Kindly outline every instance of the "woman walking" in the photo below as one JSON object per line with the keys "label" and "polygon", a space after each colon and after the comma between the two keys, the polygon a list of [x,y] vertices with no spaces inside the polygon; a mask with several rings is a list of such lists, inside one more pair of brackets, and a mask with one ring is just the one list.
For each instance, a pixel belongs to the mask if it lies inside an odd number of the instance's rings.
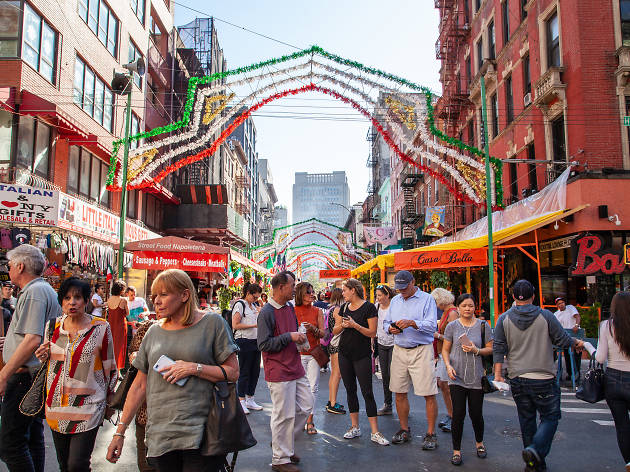
{"label": "woman walking", "polygon": [[376,412],[379,416],[392,414],[392,393],[389,389],[390,371],[394,341],[394,335],[385,332],[383,325],[383,321],[388,313],[391,299],[395,295],[392,289],[386,284],[381,284],[376,287],[376,296],[378,312],[377,335],[379,365],[381,370],[384,396],[384,406]]}
{"label": "woman walking", "polygon": [[238,356],[240,373],[237,385],[238,394],[243,411],[247,414],[252,410],[260,410],[264,408],[256,403],[254,397],[260,371],[261,355],[257,345],[257,319],[261,307],[256,303],[263,289],[256,283],[246,283],[244,287],[243,298],[237,301],[232,308],[232,325],[235,341],[239,348]]}
{"label": "woman walking", "polygon": [[476,445],[476,453],[479,458],[484,458],[488,455],[483,442],[484,431],[483,408],[483,400],[484,396],[481,383],[484,373],[482,356],[491,354],[493,341],[491,329],[487,322],[475,318],[475,303],[472,294],[462,294],[456,299],[456,304],[460,317],[447,325],[443,338],[443,345],[442,354],[449,378],[449,387],[453,406],[452,429],[453,454],[451,460],[452,464],[458,466],[462,464],[461,443],[463,431],[463,425],[466,413],[466,406],[468,402],[468,413],[471,419],[475,435]]}
{"label": "woman walking", "polygon": [[[234,383],[239,377],[238,361],[235,353],[238,349],[223,319],[217,315],[203,313],[198,307],[194,285],[186,273],[177,269],[169,269],[159,274],[151,285],[156,315],[164,320],[150,327],[145,336],[133,364],[139,371],[129,391],[122,415],[107,452],[107,460],[115,464],[120,458],[127,426],[146,397],[147,409],[146,442],[148,463],[161,472],[194,472],[199,471],[220,472],[224,470],[225,456],[203,456],[200,450],[210,407],[214,382],[227,380]],[[156,371],[154,367],[160,358],[163,365]]]}
{"label": "woman walking", "polygon": [[51,429],[59,466],[62,472],[89,471],[91,458],[98,430],[106,415],[107,401],[114,392],[118,376],[113,354],[112,335],[109,325],[104,319],[87,314],[85,310],[90,294],[90,284],[72,276],[61,284],[58,295],[63,315],[55,320],[55,328],[51,339],[47,339],[36,351],[37,358],[43,363],[50,357],[46,383],[47,394],[45,408],[46,420]]}
{"label": "woman walking", "polygon": [[343,284],[343,295],[346,302],[343,306],[334,310],[335,326],[332,334],[341,334],[339,346],[339,367],[346,391],[352,427],[343,436],[347,439],[353,439],[361,435],[358,419],[359,404],[357,394],[357,379],[365,402],[367,414],[371,429],[371,440],[380,445],[389,445],[389,441],[379,432],[378,427],[377,410],[372,388],[371,338],[375,337],[378,316],[376,308],[373,304],[364,300],[364,288],[357,279],[348,279]]}
{"label": "woman walking", "polygon": [[112,283],[111,294],[106,304],[107,310],[107,320],[111,328],[113,340],[114,355],[118,369],[124,369],[126,361],[127,333],[128,328],[126,319],[129,314],[128,303],[122,296],[126,287],[125,281],[117,280]]}
{"label": "woman walking", "polygon": [[[338,356],[341,333],[333,335],[328,345],[328,351],[330,358],[330,365],[331,367],[329,381],[329,399],[325,408],[327,412],[334,414],[346,414],[345,407],[337,402],[337,395],[341,378]],[[331,335],[334,329],[335,323],[334,311],[344,303],[343,292],[341,288],[334,288],[331,293],[330,306],[326,314],[328,321],[328,330]]]}
{"label": "woman walking", "polygon": [[[300,352],[302,365],[305,371],[315,401],[319,386],[320,367],[317,361],[311,353],[316,347],[320,345],[320,339],[325,335],[323,314],[320,308],[313,306],[315,300],[315,296],[313,286],[307,282],[303,282],[296,285],[295,294],[295,308],[298,324],[304,324],[307,332],[307,338],[310,346],[308,351]],[[307,419],[306,430],[309,435],[318,434],[313,422],[313,413],[311,413]]]}
{"label": "woman walking", "polygon": [[618,292],[612,299],[610,309],[611,317],[601,324],[597,351],[595,355],[597,362],[602,364],[607,361],[607,367],[605,373],[605,399],[611,411],[615,425],[618,445],[624,461],[626,471],[630,472],[630,420],[629,416],[630,406],[630,292]]}

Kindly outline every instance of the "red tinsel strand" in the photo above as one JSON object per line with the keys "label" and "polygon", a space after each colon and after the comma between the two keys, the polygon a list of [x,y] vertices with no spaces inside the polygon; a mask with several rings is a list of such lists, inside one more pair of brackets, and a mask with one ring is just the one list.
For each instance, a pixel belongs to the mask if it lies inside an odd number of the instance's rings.
{"label": "red tinsel strand", "polygon": [[300,234],[296,236],[286,244],[285,248],[278,252],[280,254],[284,253],[293,242],[298,239],[308,234],[318,234],[323,236],[330,240],[338,249],[340,253],[349,258],[350,258],[359,263],[363,262],[349,254],[345,253],[340,245],[333,239],[329,236],[321,232],[315,230],[311,230]]}

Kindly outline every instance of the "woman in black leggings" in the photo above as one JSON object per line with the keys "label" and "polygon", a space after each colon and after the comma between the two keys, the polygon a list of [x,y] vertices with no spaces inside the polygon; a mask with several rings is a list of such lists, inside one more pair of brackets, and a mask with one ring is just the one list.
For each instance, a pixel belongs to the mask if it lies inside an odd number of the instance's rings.
{"label": "woman in black leggings", "polygon": [[347,279],[343,285],[343,295],[346,303],[341,307],[334,310],[335,323],[333,334],[341,334],[339,345],[339,365],[343,382],[347,392],[347,399],[352,426],[343,436],[347,439],[352,439],[361,435],[358,420],[358,413],[359,407],[356,382],[358,381],[365,401],[367,414],[371,428],[371,441],[381,445],[389,445],[389,441],[378,431],[377,410],[372,388],[371,338],[376,335],[377,323],[377,311],[374,305],[364,300],[364,288],[357,279]]}

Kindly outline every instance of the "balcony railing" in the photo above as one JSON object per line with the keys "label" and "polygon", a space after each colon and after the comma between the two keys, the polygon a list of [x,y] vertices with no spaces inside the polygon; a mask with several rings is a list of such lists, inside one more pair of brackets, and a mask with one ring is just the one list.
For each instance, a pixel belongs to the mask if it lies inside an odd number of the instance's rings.
{"label": "balcony railing", "polygon": [[534,88],[535,92],[535,96],[534,101],[537,106],[545,105],[552,101],[556,97],[560,97],[563,95],[566,88],[566,84],[563,84],[561,75],[564,70],[564,67],[552,67],[547,70],[536,83]]}

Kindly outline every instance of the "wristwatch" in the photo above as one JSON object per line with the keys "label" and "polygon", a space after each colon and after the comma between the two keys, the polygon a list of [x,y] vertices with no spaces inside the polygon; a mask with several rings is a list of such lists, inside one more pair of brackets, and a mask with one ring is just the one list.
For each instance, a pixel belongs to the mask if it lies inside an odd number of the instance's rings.
{"label": "wristwatch", "polygon": [[198,363],[197,362],[196,369],[196,373],[197,375],[201,373],[202,371],[202,364]]}

